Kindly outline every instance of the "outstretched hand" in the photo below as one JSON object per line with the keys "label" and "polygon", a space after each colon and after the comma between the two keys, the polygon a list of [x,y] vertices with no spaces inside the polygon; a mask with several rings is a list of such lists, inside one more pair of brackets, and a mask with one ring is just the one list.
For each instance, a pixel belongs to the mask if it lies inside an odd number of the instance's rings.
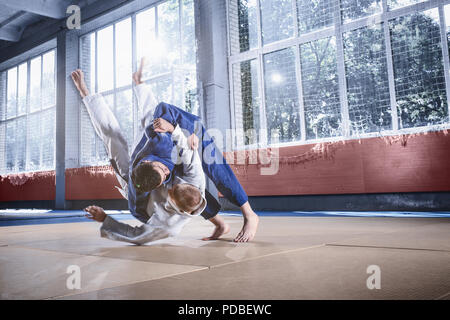
{"label": "outstretched hand", "polygon": [[106,214],[102,208],[97,206],[89,206],[83,210],[89,213],[84,216],[87,217],[89,219],[94,220],[98,222],[102,222],[105,220],[106,216]]}
{"label": "outstretched hand", "polygon": [[141,60],[140,66],[139,67],[137,71],[133,74],[132,78],[136,85],[143,83],[142,81],[142,77],[143,69],[146,63],[145,57],[144,56]]}

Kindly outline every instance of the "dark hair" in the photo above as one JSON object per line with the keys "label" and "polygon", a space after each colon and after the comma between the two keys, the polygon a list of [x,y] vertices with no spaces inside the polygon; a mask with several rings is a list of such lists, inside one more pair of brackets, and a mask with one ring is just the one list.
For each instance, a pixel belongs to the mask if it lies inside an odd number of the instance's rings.
{"label": "dark hair", "polygon": [[153,167],[152,162],[148,161],[143,161],[137,166],[133,169],[131,177],[134,186],[138,192],[147,192],[152,190],[158,187],[162,183],[162,179],[160,173]]}

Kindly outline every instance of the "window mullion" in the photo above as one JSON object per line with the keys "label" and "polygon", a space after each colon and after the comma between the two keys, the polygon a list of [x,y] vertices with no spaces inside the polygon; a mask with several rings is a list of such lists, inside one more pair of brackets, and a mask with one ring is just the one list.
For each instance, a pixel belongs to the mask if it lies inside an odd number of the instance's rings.
{"label": "window mullion", "polygon": [[[300,139],[302,141],[306,140],[306,130],[305,115],[305,111],[303,97],[303,91],[301,74],[300,45],[295,45],[295,63],[297,83],[297,90],[299,113]],[[299,37],[298,15],[297,8],[297,0],[292,0],[293,11],[294,25],[294,31],[295,39]]]}
{"label": "window mullion", "polygon": [[43,145],[44,143],[42,138],[43,132],[43,125],[42,120],[43,115],[42,106],[43,76],[43,57],[42,54],[40,58],[41,62],[41,67],[40,72],[41,70],[40,79],[41,79],[40,84],[40,93],[39,98],[40,96],[39,121],[40,125],[39,128],[39,132],[40,150],[40,158],[39,167],[42,167],[43,163]]}
{"label": "window mullion", "polygon": [[297,0],[291,0],[292,2],[293,22],[294,20],[294,38],[298,38],[299,36],[298,16],[297,7]]}
{"label": "window mullion", "polygon": [[234,82],[238,80],[234,79],[233,64],[229,63],[228,65],[229,79],[230,98],[231,118],[232,140],[232,144],[231,148],[235,149],[244,145],[243,140],[238,142],[238,137],[243,137],[238,133],[243,132],[242,120],[238,125],[236,116],[238,109],[242,109],[236,106],[235,101],[235,97]]}
{"label": "window mullion", "polygon": [[19,82],[19,70],[18,65],[15,67],[16,71],[16,97],[14,121],[15,125],[15,136],[16,142],[14,156],[14,170],[15,172],[19,171],[18,168],[18,152],[17,148],[18,146],[17,144],[18,130],[17,126],[18,122],[18,108],[19,102],[18,104]]}
{"label": "window mullion", "polygon": [[295,50],[295,59],[296,59],[295,63],[296,71],[298,99],[299,109],[299,117],[301,137],[300,140],[305,142],[306,138],[306,129],[305,114],[305,110],[303,96],[303,91],[301,71],[301,66],[300,47],[296,45]]}
{"label": "window mullion", "polygon": [[[179,24],[179,41],[180,45],[179,52],[180,62],[180,66],[184,66],[183,51],[183,40],[182,42],[183,36],[183,9],[182,0],[179,0],[179,16],[178,20]],[[184,111],[185,109],[185,97],[184,76],[184,68],[182,68],[182,75],[183,73],[181,84],[182,93],[181,96],[181,106],[180,106]]]}
{"label": "window mullion", "polygon": [[94,43],[95,49],[95,93],[99,92],[98,91],[98,32],[95,32],[95,45]]}
{"label": "window mullion", "polygon": [[[136,71],[137,69],[137,53],[136,32],[136,14],[132,14],[131,19],[132,35],[131,33],[132,41],[132,73]],[[137,128],[136,124],[138,120],[138,115],[137,104],[135,96],[133,91],[134,85],[135,85],[133,80],[131,86],[132,93],[132,97],[133,119],[133,124],[132,122],[133,130],[133,141],[137,134]],[[133,146],[129,146],[130,149]]]}
{"label": "window mullion", "polygon": [[182,55],[183,49],[183,41],[182,43],[183,35],[183,11],[182,0],[179,0],[179,8],[178,12],[179,16],[178,20],[179,34],[179,39],[180,47],[179,51],[180,59],[180,63],[182,66],[184,62],[183,59],[183,53]]}
{"label": "window mullion", "polygon": [[349,137],[350,135],[349,112],[348,109],[347,92],[344,55],[343,38],[341,28],[340,0],[335,0],[335,11],[334,15],[335,19],[335,25],[336,47],[336,54],[338,75],[339,93],[341,110],[342,132],[343,137]]}
{"label": "window mullion", "polygon": [[399,128],[396,97],[395,88],[395,83],[393,67],[393,62],[391,45],[389,25],[389,21],[387,15],[385,14],[387,11],[387,0],[382,0],[383,12],[383,24],[385,45],[387,64],[388,78],[390,98],[391,111],[392,121],[392,130],[397,131]]}
{"label": "window mullion", "polygon": [[[95,93],[99,92],[98,91],[98,33],[96,30],[95,35]],[[94,144],[96,161],[98,161],[99,157],[98,150],[97,144],[98,146],[97,140],[98,140],[96,135],[94,131],[94,138],[93,136],[94,142]]]}
{"label": "window mullion", "polygon": [[113,27],[113,101],[114,105],[113,108],[114,114],[116,111],[116,94],[117,82],[117,78],[116,73],[117,75],[116,63],[117,59],[116,54],[116,44],[117,46],[116,39],[116,24],[114,24]]}
{"label": "window mullion", "polygon": [[30,85],[31,79],[31,72],[30,70],[31,64],[29,59],[27,62],[27,77],[26,106],[25,110],[26,114],[26,118],[25,123],[26,121],[25,142],[25,166],[26,170],[29,170],[30,156],[28,148],[28,134],[29,130],[28,126],[29,122],[30,105],[30,99],[31,83]]}
{"label": "window mullion", "polygon": [[155,21],[154,19],[155,25],[155,36],[158,41],[159,39],[159,35],[158,24],[159,26],[158,19],[158,6],[155,6]]}
{"label": "window mullion", "polygon": [[260,0],[257,0],[257,32],[258,36],[257,65],[257,74],[259,86],[259,91],[260,101],[259,105],[260,115],[259,119],[260,121],[260,126],[259,145],[263,147],[268,146],[267,129],[266,108],[265,97],[264,76],[263,57],[262,48],[263,44],[262,37],[262,21],[260,5]]}
{"label": "window mullion", "polygon": [[447,43],[448,43],[446,31],[446,23],[445,18],[444,9],[442,5],[440,5],[439,8],[440,28],[441,44],[444,69],[446,88],[447,103],[448,113],[448,117],[450,117],[450,73],[449,52],[448,47]]}

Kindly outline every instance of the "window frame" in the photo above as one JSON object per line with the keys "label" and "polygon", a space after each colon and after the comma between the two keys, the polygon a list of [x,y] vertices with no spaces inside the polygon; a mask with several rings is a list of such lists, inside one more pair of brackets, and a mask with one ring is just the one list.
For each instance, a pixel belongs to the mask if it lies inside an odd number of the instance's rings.
{"label": "window frame", "polygon": [[[138,130],[137,121],[138,117],[137,102],[133,92],[135,86],[132,82],[128,85],[117,87],[116,75],[117,71],[116,60],[116,29],[115,25],[127,19],[131,19],[131,44],[132,72],[137,69],[138,64],[137,57],[138,52],[137,48],[136,21],[136,16],[143,12],[154,8],[155,15],[154,19],[156,36],[158,36],[158,7],[171,0],[158,0],[151,3],[147,3],[136,8],[130,7],[129,11],[121,12],[114,12],[84,27],[82,32],[78,32],[78,49],[81,54],[82,50],[82,38],[95,33],[95,92],[98,93],[98,32],[111,26],[113,27],[113,67],[114,85],[113,89],[101,92],[103,96],[114,94],[114,105],[116,105],[116,97],[118,93],[132,89],[133,119],[133,136],[135,138]],[[100,159],[100,148],[104,148],[101,142],[96,135],[95,142],[96,161],[89,161],[89,163],[82,161],[81,134],[78,139],[79,147],[79,156],[78,165],[81,167],[108,164],[108,159]],[[168,71],[142,79],[146,84],[151,84],[161,80],[172,79],[172,97],[175,91],[173,83],[174,75],[181,65],[171,67]],[[178,23],[180,42],[179,50],[180,62],[183,58],[183,9],[183,0],[175,0],[178,4]],[[200,96],[197,92],[198,107],[201,114],[202,106]],[[198,92],[199,86],[197,66],[195,66],[196,79]],[[81,67],[83,57],[79,53],[78,63]],[[194,7],[194,16],[196,15],[195,10],[195,4],[196,0],[192,0]],[[181,99],[183,104],[179,107],[183,108],[185,103],[185,99]],[[80,120],[78,127],[80,133],[82,124]],[[81,120],[81,108],[80,107],[79,116]],[[183,93],[184,91],[184,81],[183,83]],[[182,70],[186,71],[186,67]]]}
{"label": "window frame", "polygon": [[[442,45],[447,43],[446,25],[450,23],[445,21],[444,6],[450,4],[450,0],[429,0],[394,9],[388,9],[388,0],[382,0],[382,11],[374,14],[343,23],[341,12],[340,0],[334,0],[334,24],[329,27],[299,35],[297,8],[297,0],[291,0],[294,18],[294,36],[262,46],[260,0],[256,0],[256,19],[258,44],[256,48],[243,52],[232,54],[231,48],[232,38],[230,24],[230,2],[239,0],[226,0],[228,54],[228,66],[230,97],[231,119],[233,149],[238,150],[301,145],[350,140],[359,140],[364,138],[379,137],[423,132],[450,129],[450,66],[448,46]],[[440,37],[447,99],[448,117],[446,123],[433,125],[399,129],[396,99],[389,21],[402,16],[425,11],[437,8],[439,13]],[[234,91],[233,66],[242,62],[254,59],[258,60],[258,69],[257,74],[259,85],[260,129],[266,128],[264,71],[263,58],[265,54],[285,49],[290,47],[294,47],[296,58],[295,64],[300,117],[300,127],[301,139],[296,141],[268,144],[266,130],[260,130],[257,143],[245,145],[244,140],[243,124],[238,122],[236,114],[241,108],[235,106]],[[389,86],[390,108],[392,119],[392,129],[355,135],[350,134],[349,108],[348,104],[343,37],[343,33],[381,23],[383,24]],[[343,134],[341,136],[316,139],[306,139],[306,126],[301,74],[300,51],[301,44],[324,38],[334,36],[336,40],[336,53]]]}
{"label": "window frame", "polygon": [[[0,169],[1,170],[5,169],[0,173],[5,175],[31,172],[38,172],[51,170],[55,170],[56,160],[56,145],[54,146],[53,163],[52,168],[48,168],[30,169],[28,162],[30,156],[28,146],[28,118],[33,115],[40,114],[52,109],[56,112],[57,100],[56,102],[57,80],[57,48],[53,41],[50,41],[27,52],[3,64],[0,70],[0,74],[5,72],[5,87],[4,108],[3,113],[0,117],[0,124],[5,126],[4,137],[4,141],[0,141],[3,154],[1,159],[4,163],[5,167]],[[14,166],[13,171],[8,171],[6,163],[7,159],[6,155],[7,137],[7,133],[6,128],[8,123],[17,121],[19,119],[24,119],[25,123],[25,159],[24,157],[25,166],[24,170],[17,170],[18,156],[16,151],[14,155]],[[44,61],[43,56],[54,51],[54,73],[55,95],[55,100],[53,105],[43,108],[42,93],[43,86],[42,86],[44,70],[43,65]],[[30,111],[31,79],[31,61],[40,57],[40,92],[41,96],[40,101],[40,106],[38,110]],[[8,71],[16,68],[16,106],[15,115],[8,118],[7,114],[8,112]],[[20,115],[18,111],[19,83],[19,67],[25,63],[27,67],[27,81],[25,107],[25,112]],[[43,150],[41,141],[39,158],[41,167],[43,160]],[[56,116],[55,118],[54,134],[56,138]],[[42,126],[39,127],[39,135],[42,135]],[[17,123],[14,128],[17,130]]]}

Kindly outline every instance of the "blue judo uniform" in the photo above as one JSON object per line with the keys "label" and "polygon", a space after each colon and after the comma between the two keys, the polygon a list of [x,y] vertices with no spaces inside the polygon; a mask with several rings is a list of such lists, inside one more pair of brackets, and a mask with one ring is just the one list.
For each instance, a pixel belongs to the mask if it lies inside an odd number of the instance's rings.
{"label": "blue judo uniform", "polygon": [[[232,203],[240,207],[248,201],[248,197],[230,167],[226,162],[220,150],[215,145],[213,140],[207,133],[203,125],[201,125],[200,118],[181,109],[166,103],[162,102],[157,105],[154,114],[154,119],[158,118],[162,118],[175,126],[179,125],[182,129],[187,130],[190,134],[196,133],[201,142],[201,155],[203,171],[213,182],[219,191]],[[172,150],[175,144],[172,140],[170,133],[159,133],[154,131],[153,124],[151,124],[145,128],[145,133],[133,152],[130,161],[130,170],[127,178],[128,184],[128,199],[129,209],[133,216],[145,224],[149,218],[146,210],[150,192],[138,192],[132,183],[131,176],[134,168],[142,161],[159,161],[167,166],[171,173],[163,183],[169,182],[172,178],[173,174],[181,173],[182,166],[174,164],[171,158]],[[207,202],[207,206],[202,215],[205,219],[209,219],[215,216],[220,210],[220,205],[216,199],[206,190],[205,195]],[[208,161],[205,163],[204,151],[208,152]]]}

